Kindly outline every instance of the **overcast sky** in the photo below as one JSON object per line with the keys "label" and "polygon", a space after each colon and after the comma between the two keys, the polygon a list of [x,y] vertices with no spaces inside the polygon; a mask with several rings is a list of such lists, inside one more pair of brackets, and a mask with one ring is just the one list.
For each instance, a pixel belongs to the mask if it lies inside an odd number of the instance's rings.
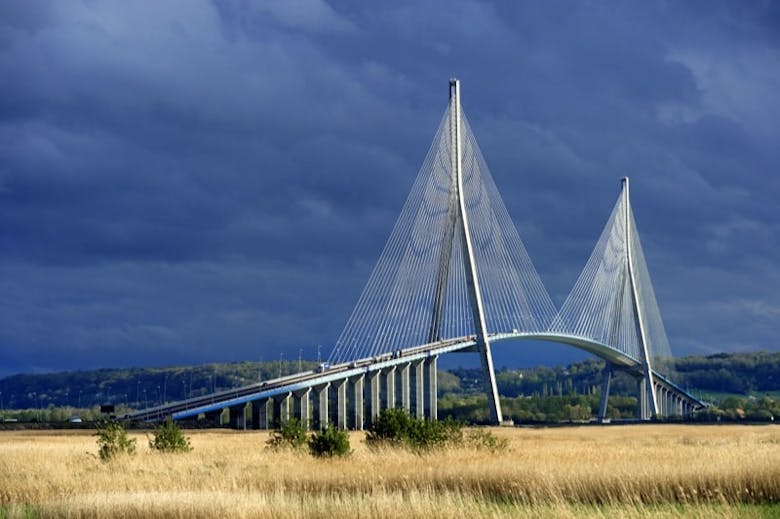
{"label": "overcast sky", "polygon": [[[562,302],[585,263],[618,196],[621,176],[631,176],[634,212],[673,352],[678,355],[780,348],[780,3],[771,1],[629,2],[512,1],[493,3],[464,0],[392,2],[258,1],[42,1],[0,2],[0,376],[16,372],[101,367],[187,365],[213,361],[266,360],[315,356],[318,343],[325,357],[340,333],[402,206],[446,106],[449,77],[462,79],[462,103],[504,200],[555,303]],[[520,347],[509,346],[517,363],[529,362]]]}

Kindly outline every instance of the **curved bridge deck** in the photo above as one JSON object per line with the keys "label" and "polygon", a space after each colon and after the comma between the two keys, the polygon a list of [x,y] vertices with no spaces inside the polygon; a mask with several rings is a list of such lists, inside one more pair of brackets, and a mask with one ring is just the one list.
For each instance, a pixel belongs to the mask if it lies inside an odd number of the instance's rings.
{"label": "curved bridge deck", "polygon": [[[273,418],[263,425],[256,415],[276,415],[276,420],[295,415],[312,422],[310,394],[313,390],[318,397],[315,401],[318,422],[322,424],[332,421],[334,412],[328,405],[330,400],[335,400],[335,423],[342,427],[363,428],[365,410],[369,419],[385,407],[403,407],[422,417],[436,418],[436,361],[440,355],[452,352],[474,350],[477,346],[476,336],[467,336],[398,350],[394,352],[287,376],[146,409],[123,416],[125,420],[156,421],[169,416],[176,420],[192,418],[202,414],[216,414],[227,408],[238,417],[231,423],[246,426],[245,407],[252,404],[253,425],[261,427],[272,425]],[[605,360],[609,365],[638,377],[642,375],[641,362],[620,351],[594,340],[567,334],[510,332],[490,335],[490,343],[508,340],[541,340],[567,344],[591,353]],[[691,395],[659,373],[655,373],[656,388],[674,401],[665,414],[685,415],[706,405]],[[351,391],[347,397],[347,384]]]}

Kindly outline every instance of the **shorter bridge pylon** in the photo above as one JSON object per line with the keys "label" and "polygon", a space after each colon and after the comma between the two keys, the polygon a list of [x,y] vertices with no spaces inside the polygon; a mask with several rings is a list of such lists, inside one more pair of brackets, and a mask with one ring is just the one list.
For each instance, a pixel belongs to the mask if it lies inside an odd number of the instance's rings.
{"label": "shorter bridge pylon", "polygon": [[631,209],[629,179],[624,177],[619,198],[592,254],[576,283],[550,328],[552,333],[564,333],[593,340],[613,348],[639,364],[642,370],[631,370],[638,379],[638,418],[649,419],[660,414],[655,376],[656,361],[671,359],[671,354]]}

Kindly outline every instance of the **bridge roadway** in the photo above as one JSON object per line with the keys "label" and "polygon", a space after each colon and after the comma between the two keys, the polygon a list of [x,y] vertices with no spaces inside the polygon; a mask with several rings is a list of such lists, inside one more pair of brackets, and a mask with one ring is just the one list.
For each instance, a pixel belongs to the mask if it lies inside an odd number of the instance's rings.
{"label": "bridge roadway", "polygon": [[[393,368],[428,361],[433,367],[429,378],[433,379],[431,392],[435,396],[436,386],[435,376],[436,360],[439,355],[452,352],[473,350],[477,347],[476,336],[468,336],[397,350],[391,353],[286,376],[145,409],[120,417],[129,421],[159,421],[168,416],[175,420],[194,418],[201,414],[217,413],[226,408],[235,409],[250,403],[272,400],[315,388],[324,388],[347,380],[380,374]],[[589,352],[607,361],[608,373],[620,369],[638,378],[643,376],[642,366],[639,360],[605,344],[587,338],[558,333],[528,333],[513,331],[508,333],[490,334],[489,339],[491,343],[509,340],[541,340],[567,344]],[[657,395],[661,404],[661,414],[667,416],[676,414],[682,416],[707,405],[654,370]],[[372,404],[372,416],[377,413],[379,395]],[[605,386],[602,386],[602,393],[609,394],[609,375]],[[423,416],[422,403],[417,403],[417,416]],[[436,419],[435,401],[428,417]],[[339,420],[339,426],[347,426],[345,420]],[[606,402],[599,417],[604,418]],[[363,428],[361,418],[355,428]],[[410,397],[403,404],[408,410]],[[417,392],[422,399],[422,388]]]}

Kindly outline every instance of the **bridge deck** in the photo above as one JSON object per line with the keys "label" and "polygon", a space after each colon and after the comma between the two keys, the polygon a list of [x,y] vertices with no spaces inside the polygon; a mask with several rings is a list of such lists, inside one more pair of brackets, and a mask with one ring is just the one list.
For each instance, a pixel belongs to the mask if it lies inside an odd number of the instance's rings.
{"label": "bridge deck", "polygon": [[[154,421],[170,416],[174,419],[183,419],[231,407],[243,405],[253,401],[278,396],[343,380],[388,368],[451,352],[469,350],[477,345],[475,337],[469,336],[397,350],[391,353],[335,365],[321,371],[308,371],[236,388],[142,410],[123,416],[125,420]],[[566,334],[510,332],[490,335],[490,342],[512,340],[540,340],[564,343],[592,353],[620,368],[636,375],[641,374],[642,367],[639,361],[618,350],[593,340]],[[691,395],[659,373],[655,373],[659,384],[695,403],[699,407],[705,407],[704,403]]]}

